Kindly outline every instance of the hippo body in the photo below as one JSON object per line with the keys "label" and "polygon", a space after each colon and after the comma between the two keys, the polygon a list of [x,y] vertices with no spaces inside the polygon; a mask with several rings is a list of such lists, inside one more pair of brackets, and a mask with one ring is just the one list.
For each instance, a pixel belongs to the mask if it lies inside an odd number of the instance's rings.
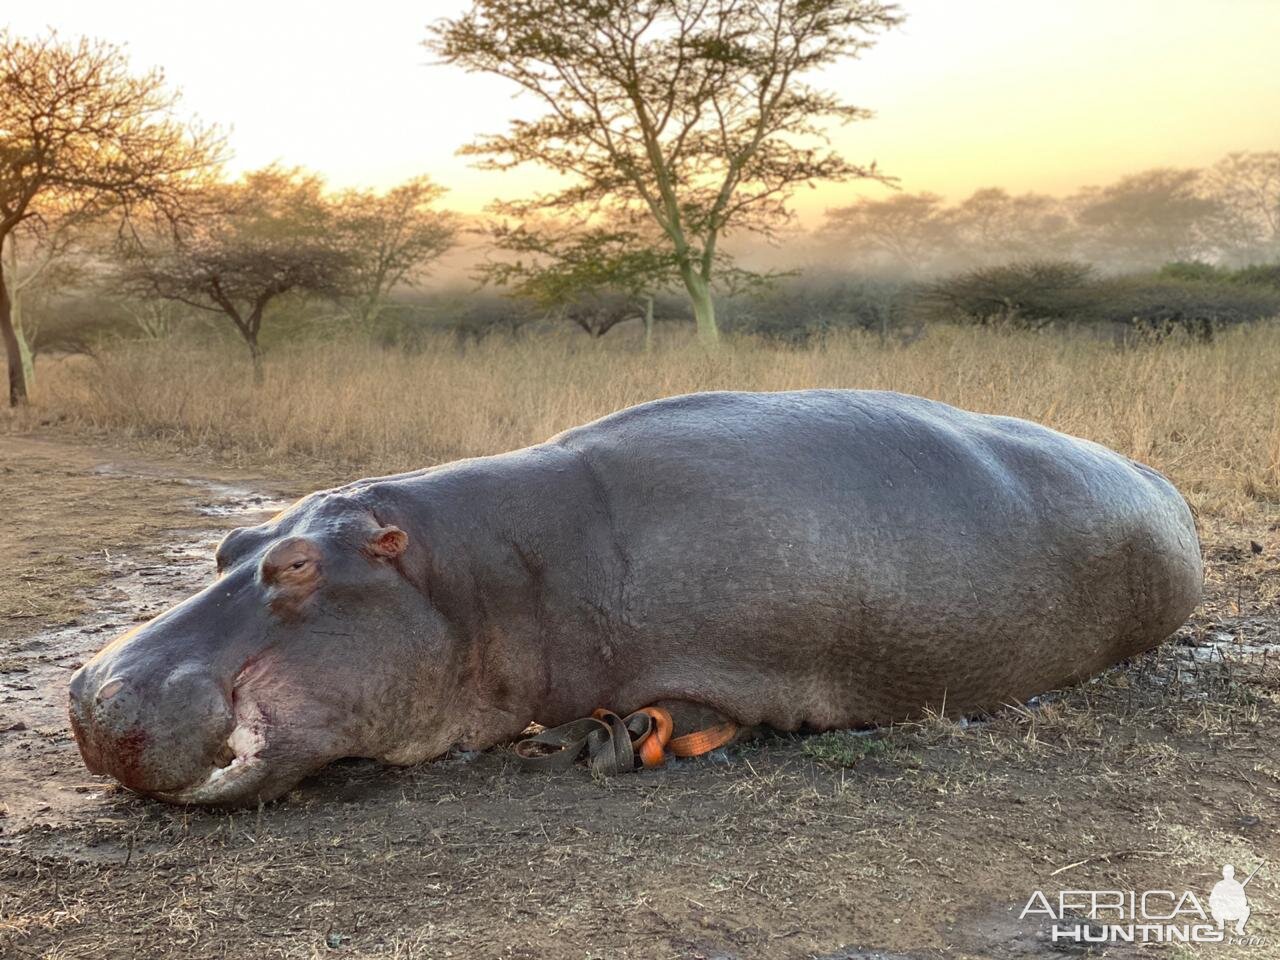
{"label": "hippo body", "polygon": [[[702,393],[635,406],[523,450],[354,483],[310,496],[267,524],[233,532],[219,549],[220,579],[207,590],[104,650],[73,681],[72,721],[88,764],[145,793],[184,802],[241,803],[271,798],[336,757],[358,754],[403,763],[510,740],[532,721],[554,726],[604,705],[623,713],[660,700],[698,704],[745,725],[817,730],[885,723],[933,709],[955,714],[984,710],[1075,681],[1158,644],[1180,625],[1201,597],[1202,563],[1192,515],[1180,495],[1161,474],[1102,447],[1023,420],[974,414],[929,400],[885,392],[817,390],[779,393]],[[160,760],[176,749],[161,733],[166,683],[190,702],[226,700],[226,708],[182,729],[192,759],[183,766]],[[194,695],[196,673],[210,680]]]}

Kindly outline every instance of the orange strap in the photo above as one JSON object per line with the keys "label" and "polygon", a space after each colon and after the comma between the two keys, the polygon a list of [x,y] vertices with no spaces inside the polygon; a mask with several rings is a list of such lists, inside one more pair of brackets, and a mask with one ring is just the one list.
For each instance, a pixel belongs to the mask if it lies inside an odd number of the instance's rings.
{"label": "orange strap", "polygon": [[[665,752],[668,748],[673,755],[680,757],[696,757],[710,752],[732,741],[739,729],[738,725],[730,720],[711,727],[673,738],[674,723],[670,713],[662,707],[650,706],[636,712],[648,715],[654,721],[650,731],[635,745],[644,767],[659,767],[665,760]],[[603,711],[598,709],[593,715],[599,715]]]}
{"label": "orange strap", "polygon": [[515,743],[515,753],[524,768],[553,772],[567,769],[586,753],[593,774],[607,776],[636,769],[638,765],[651,768],[664,764],[668,750],[677,757],[693,757],[705,754],[732,741],[740,728],[735,722],[727,721],[673,739],[674,723],[671,713],[662,707],[651,706],[640,709],[624,718],[605,708],[594,709],[592,716],[538,732]]}
{"label": "orange strap", "polygon": [[678,737],[670,741],[669,748],[674,755],[680,757],[691,757],[703,755],[731,742],[737,734],[739,726],[730,720],[711,727]]}
{"label": "orange strap", "polygon": [[665,762],[665,750],[671,740],[674,727],[673,720],[669,712],[659,707],[646,707],[638,711],[651,717],[654,723],[650,733],[638,744],[638,752],[644,767],[657,767]]}

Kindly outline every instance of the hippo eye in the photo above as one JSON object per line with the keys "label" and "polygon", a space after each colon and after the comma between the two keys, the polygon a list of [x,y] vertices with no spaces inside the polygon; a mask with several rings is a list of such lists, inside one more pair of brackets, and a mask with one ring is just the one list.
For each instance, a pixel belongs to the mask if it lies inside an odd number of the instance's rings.
{"label": "hippo eye", "polygon": [[291,537],[275,545],[261,561],[259,575],[263,584],[277,583],[295,590],[313,587],[320,555],[315,544],[303,537]]}

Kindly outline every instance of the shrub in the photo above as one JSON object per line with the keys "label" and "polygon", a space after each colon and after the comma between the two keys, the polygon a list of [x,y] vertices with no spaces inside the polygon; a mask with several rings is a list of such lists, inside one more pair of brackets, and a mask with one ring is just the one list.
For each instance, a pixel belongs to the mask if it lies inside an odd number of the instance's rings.
{"label": "shrub", "polygon": [[1280,316],[1280,291],[1258,286],[1202,280],[1178,280],[1159,275],[1139,276],[1101,279],[1090,287],[1090,302],[1077,318],[1080,322],[1125,324],[1160,335],[1179,328],[1208,339],[1215,329]]}
{"label": "shrub", "polygon": [[59,353],[94,352],[105,340],[139,335],[128,311],[119,302],[80,291],[74,291],[29,305],[25,312],[24,324],[33,341],[33,346],[37,353]]}
{"label": "shrub", "polygon": [[1160,277],[1173,280],[1208,281],[1220,281],[1229,279],[1228,272],[1211,264],[1200,261],[1175,261],[1164,265],[1159,272]]}
{"label": "shrub", "polygon": [[870,277],[830,274],[807,274],[802,277],[788,277],[757,291],[728,300],[723,311],[726,329],[780,342],[801,343],[813,337],[844,330],[857,330],[884,334],[898,330],[908,322],[914,290],[900,281]]}
{"label": "shrub", "polygon": [[980,268],[946,278],[930,286],[920,298],[920,310],[927,319],[959,319],[983,325],[1005,325],[1033,329],[1077,317],[1089,302],[1093,271],[1089,265],[1071,261],[1030,261],[993,267]]}
{"label": "shrub", "polygon": [[1236,271],[1231,275],[1231,279],[1234,283],[1251,286],[1269,287],[1280,292],[1280,263],[1244,267]]}
{"label": "shrub", "polygon": [[455,288],[423,292],[416,291],[394,298],[383,310],[367,331],[373,342],[383,347],[395,347],[411,352],[418,350],[441,333],[453,334],[459,341],[478,341],[493,333],[502,332],[513,335],[539,319],[542,314],[526,302],[484,290]]}
{"label": "shrub", "polygon": [[1158,273],[1098,278],[1087,264],[1049,261],[1013,264],[970,271],[935,283],[920,300],[929,319],[956,319],[982,325],[1005,325],[1030,329],[1067,324],[1119,324],[1161,336],[1177,328],[1208,339],[1215,329],[1280,316],[1280,287],[1268,284],[1279,268],[1253,268],[1233,273],[1204,263],[1184,262],[1167,264]]}

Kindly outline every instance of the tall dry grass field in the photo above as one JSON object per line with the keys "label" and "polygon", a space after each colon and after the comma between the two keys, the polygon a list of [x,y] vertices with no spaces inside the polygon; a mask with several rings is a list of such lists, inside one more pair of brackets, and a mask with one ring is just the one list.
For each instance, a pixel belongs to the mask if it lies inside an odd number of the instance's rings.
{"label": "tall dry grass field", "polygon": [[1210,344],[1170,343],[1125,349],[1084,336],[1003,333],[944,327],[908,346],[884,345],[873,338],[849,336],[801,349],[739,342],[710,357],[678,344],[645,355],[631,345],[572,338],[493,339],[463,348],[447,337],[412,355],[353,341],[294,346],[269,356],[265,387],[255,388],[241,352],[156,343],[119,346],[95,361],[46,363],[36,402],[86,425],[209,451],[242,463],[314,458],[359,475],[385,473],[522,446],[630,404],[684,392],[724,389],[778,390],[813,387],[877,388],[919,394],[974,410],[1027,417],[1104,444],[1168,473],[1201,513],[1242,520],[1280,502],[1280,327],[1235,331]]}

